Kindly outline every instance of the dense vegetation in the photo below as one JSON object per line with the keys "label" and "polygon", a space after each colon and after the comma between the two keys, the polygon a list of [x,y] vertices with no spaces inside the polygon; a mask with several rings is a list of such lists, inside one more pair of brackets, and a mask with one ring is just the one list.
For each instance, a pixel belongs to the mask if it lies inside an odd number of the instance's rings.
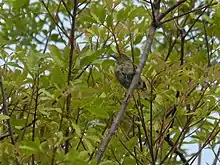
{"label": "dense vegetation", "polygon": [[[198,165],[203,163],[216,164],[220,163],[220,138],[219,134],[220,130],[220,106],[219,102],[220,94],[220,41],[220,4],[212,0],[170,0],[166,1],[152,0],[135,1],[129,0],[122,1],[118,0],[42,0],[38,1],[20,0],[6,0],[0,4],[0,79],[1,94],[0,100],[1,108],[0,121],[0,163],[5,164],[39,164],[43,165],[86,164],[96,164],[97,160],[104,164],[140,165],[145,164],[190,164],[195,163],[198,157]],[[128,90],[123,88],[116,79],[114,73],[115,61],[109,55],[118,55],[119,52],[127,54],[142,71],[141,75],[147,86],[147,92]],[[212,155],[211,160],[200,154],[207,148]],[[126,111],[122,120],[114,120],[119,111],[123,112],[124,108]],[[196,144],[199,148],[189,153],[191,144]],[[102,150],[98,150],[101,145],[106,145],[104,155],[101,160]],[[108,136],[112,137],[109,142],[102,141]],[[109,131],[112,126],[118,131]],[[143,69],[141,62],[145,64]]]}

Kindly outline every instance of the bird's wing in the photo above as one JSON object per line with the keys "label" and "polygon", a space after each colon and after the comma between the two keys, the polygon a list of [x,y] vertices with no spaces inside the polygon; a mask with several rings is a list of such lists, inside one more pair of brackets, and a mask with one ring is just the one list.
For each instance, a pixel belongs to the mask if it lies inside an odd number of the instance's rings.
{"label": "bird's wing", "polygon": [[133,77],[135,73],[136,69],[135,67],[137,67],[135,65],[129,62],[130,63],[125,63],[125,64],[122,70],[123,73],[127,75],[124,75],[128,77],[127,78],[132,80]]}
{"label": "bird's wing", "polygon": [[[130,65],[126,70],[125,73],[127,73],[127,75],[125,75],[129,81],[129,85],[130,84],[132,80],[134,75],[135,75],[137,67],[135,64],[132,64],[132,68]],[[145,90],[146,89],[146,85],[144,81],[140,78],[140,79],[137,86],[139,89]],[[128,69],[129,68],[131,69]]]}

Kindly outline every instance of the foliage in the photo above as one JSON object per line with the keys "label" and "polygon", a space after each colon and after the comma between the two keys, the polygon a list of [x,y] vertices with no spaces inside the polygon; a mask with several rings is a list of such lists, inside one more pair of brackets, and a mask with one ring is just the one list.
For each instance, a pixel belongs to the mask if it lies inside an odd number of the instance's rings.
{"label": "foliage", "polygon": [[[85,164],[96,164],[96,158],[97,150],[111,125],[120,107],[126,90],[118,83],[114,75],[114,61],[109,55],[118,54],[118,50],[130,56],[137,65],[144,48],[147,34],[152,20],[151,6],[149,1],[114,0],[88,1],[75,1],[76,14],[74,14],[74,5],[72,1],[51,1],[8,0],[0,4],[0,60],[0,72],[5,90],[9,114],[0,113],[1,127],[0,163],[5,164]],[[219,63],[220,51],[219,47],[220,33],[220,4],[213,1],[190,0],[185,2],[167,14],[158,28],[154,39],[152,48],[141,76],[146,82],[148,91],[156,99],[147,98],[144,92],[135,91],[133,98],[130,102],[124,118],[106,150],[101,164],[182,164],[177,150],[192,164],[201,152],[188,153],[185,148],[194,143],[200,145],[202,150],[207,147],[214,152],[219,149],[219,129],[220,67]],[[162,1],[160,12],[162,13],[175,4],[177,1]],[[9,125],[6,121],[10,121],[13,129],[13,135],[8,131]],[[0,97],[2,113],[6,108],[3,104],[4,98]],[[216,162],[214,158],[210,163]],[[15,140],[14,145],[11,139]]]}

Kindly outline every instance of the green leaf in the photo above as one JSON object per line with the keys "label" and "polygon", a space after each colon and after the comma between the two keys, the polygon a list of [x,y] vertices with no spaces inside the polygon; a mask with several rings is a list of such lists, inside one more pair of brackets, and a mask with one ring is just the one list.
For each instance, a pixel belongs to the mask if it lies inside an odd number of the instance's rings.
{"label": "green leaf", "polygon": [[102,68],[105,70],[111,69],[108,67],[113,66],[115,65],[115,61],[110,59],[107,59],[102,62]]}
{"label": "green leaf", "polygon": [[61,113],[62,113],[62,109],[60,108],[53,107],[55,108],[51,107],[45,107],[41,108],[41,111],[55,111]]}
{"label": "green leaf", "polygon": [[71,149],[73,150],[70,150],[66,156],[68,161],[69,161],[69,164],[85,165],[89,164],[88,163],[86,160],[90,157],[88,157],[88,152],[84,151],[79,152],[74,149],[75,150]]}
{"label": "green leaf", "polygon": [[87,110],[89,111],[94,115],[101,118],[108,118],[109,117],[108,113],[104,110],[101,104],[98,106],[95,104],[94,105],[90,107],[91,108]]}
{"label": "green leaf", "polygon": [[204,20],[206,20],[208,22],[212,24],[214,21],[213,19],[208,16],[209,15],[204,14],[203,16]]}
{"label": "green leaf", "polygon": [[109,160],[105,161],[104,161],[99,164],[101,165],[116,165],[117,163],[113,161]]}
{"label": "green leaf", "polygon": [[12,44],[13,44],[17,42],[16,40],[9,40],[1,36],[0,37],[0,44],[9,44],[7,45]]}
{"label": "green leaf", "polygon": [[49,48],[52,54],[51,58],[52,57],[53,58],[56,65],[61,66],[63,65],[62,61],[64,60],[64,57],[60,50],[54,45],[50,45]]}
{"label": "green leaf", "polygon": [[56,84],[60,86],[58,87],[62,87],[64,85],[67,78],[65,72],[62,72],[61,68],[59,68],[61,67],[57,65],[56,64],[51,72],[51,77],[52,83],[55,83]]}
{"label": "green leaf", "polygon": [[136,160],[135,159],[130,157],[126,157],[123,162],[123,165],[131,165],[136,164]]}
{"label": "green leaf", "polygon": [[85,144],[90,154],[91,153],[94,151],[94,148],[90,142],[90,141],[85,138],[84,137],[83,141]]}
{"label": "green leaf", "polygon": [[101,92],[103,93],[98,97],[101,98],[106,98],[107,94],[106,96],[105,92]]}
{"label": "green leaf", "polygon": [[58,41],[59,37],[59,35],[57,34],[53,34],[50,36],[51,40],[56,41]]}
{"label": "green leaf", "polygon": [[39,90],[39,93],[41,93],[52,99],[54,99],[54,95],[50,93],[44,89],[43,88]]}
{"label": "green leaf", "polygon": [[112,15],[108,15],[106,20],[108,28],[109,26],[110,28],[113,24],[113,19]]}
{"label": "green leaf", "polygon": [[0,121],[9,119],[10,117],[6,115],[0,114]]}
{"label": "green leaf", "polygon": [[63,132],[59,131],[58,133],[57,131],[55,135],[56,139],[55,137],[56,140],[55,145],[56,147],[60,146],[63,142],[64,138]]}
{"label": "green leaf", "polygon": [[138,44],[142,41],[143,37],[143,35],[141,34],[137,34],[134,41],[134,44]]}
{"label": "green leaf", "polygon": [[42,152],[42,149],[41,149],[39,140],[34,140],[36,141],[23,141],[19,148],[23,150],[25,153],[30,154],[36,154]]}
{"label": "green leaf", "polygon": [[76,133],[80,138],[81,135],[81,130],[79,126],[77,124],[73,123],[72,122],[72,126]]}
{"label": "green leaf", "polygon": [[95,52],[91,51],[87,51],[85,55],[84,56],[80,61],[81,66],[85,66],[92,63],[96,58],[97,60],[97,54]]}
{"label": "green leaf", "polygon": [[29,3],[29,0],[15,0],[14,5],[15,8],[19,9],[23,7],[25,5]]}
{"label": "green leaf", "polygon": [[100,138],[98,136],[92,135],[87,135],[86,138],[92,141],[96,142],[100,142]]}
{"label": "green leaf", "polygon": [[39,67],[41,56],[42,54],[31,50],[27,56],[25,61],[24,59],[24,63],[29,71],[29,74],[33,75],[31,76],[34,77],[34,75],[38,72],[39,68]]}
{"label": "green leaf", "polygon": [[113,0],[106,0],[106,7],[107,7],[109,11],[111,11],[113,6]]}
{"label": "green leaf", "polygon": [[99,20],[98,16],[95,15],[95,13],[91,12],[92,19],[93,17],[95,21],[98,22],[99,22]]}
{"label": "green leaf", "polygon": [[118,11],[116,17],[118,22],[120,22],[126,18],[125,15],[125,11],[122,7],[122,9]]}
{"label": "green leaf", "polygon": [[101,23],[104,23],[106,15],[106,13],[105,8],[100,8],[100,10],[98,12],[98,16]]}
{"label": "green leaf", "polygon": [[17,68],[23,69],[18,63],[12,62],[7,62],[7,65],[10,66]]}

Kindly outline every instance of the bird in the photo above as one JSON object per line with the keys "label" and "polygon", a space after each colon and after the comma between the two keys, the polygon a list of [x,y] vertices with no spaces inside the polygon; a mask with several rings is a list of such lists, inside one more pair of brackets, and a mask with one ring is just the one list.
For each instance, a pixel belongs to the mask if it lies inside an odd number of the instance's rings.
{"label": "bird", "polygon": [[[119,56],[112,56],[116,61],[115,71],[115,75],[117,79],[122,86],[127,89],[130,87],[134,74],[135,75],[137,67],[133,62],[127,55],[123,54],[119,54]],[[139,82],[136,84],[135,89],[139,90],[141,89],[142,91],[146,90],[146,85],[144,81],[143,81],[140,76]]]}

